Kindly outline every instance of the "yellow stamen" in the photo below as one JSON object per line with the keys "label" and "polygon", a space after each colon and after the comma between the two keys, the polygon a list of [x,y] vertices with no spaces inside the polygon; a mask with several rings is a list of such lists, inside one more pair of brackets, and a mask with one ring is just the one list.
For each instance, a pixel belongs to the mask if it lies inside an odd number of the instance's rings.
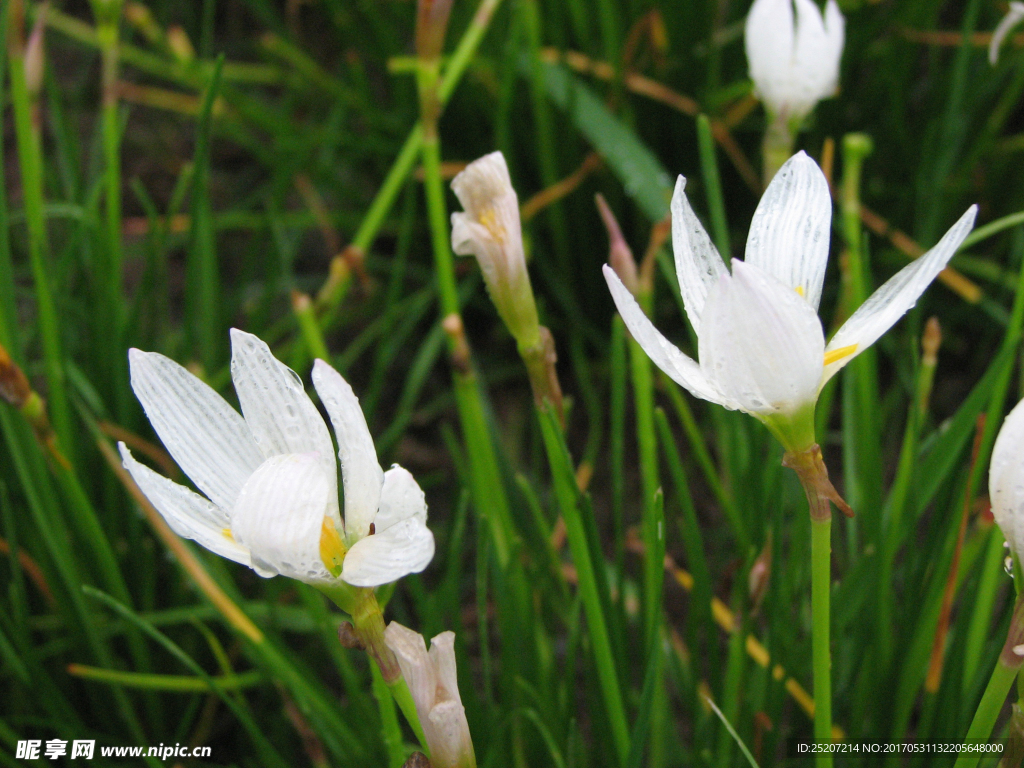
{"label": "yellow stamen", "polygon": [[322,524],[320,544],[320,556],[325,566],[332,575],[336,577],[340,575],[342,569],[342,565],[347,549],[333,522],[329,517],[325,517]]}
{"label": "yellow stamen", "polygon": [[493,238],[500,243],[504,242],[506,234],[504,229],[499,222],[493,208],[487,208],[479,214],[478,219],[479,223],[486,228]]}
{"label": "yellow stamen", "polygon": [[234,542],[235,540],[231,531],[229,528],[222,529],[222,534],[228,539]]}
{"label": "yellow stamen", "polygon": [[854,344],[852,345],[844,346],[831,351],[826,351],[824,355],[824,365],[828,365],[852,354],[855,353],[858,348],[859,344]]}
{"label": "yellow stamen", "polygon": [[801,297],[805,297],[805,292],[803,286],[796,286],[795,290]]}

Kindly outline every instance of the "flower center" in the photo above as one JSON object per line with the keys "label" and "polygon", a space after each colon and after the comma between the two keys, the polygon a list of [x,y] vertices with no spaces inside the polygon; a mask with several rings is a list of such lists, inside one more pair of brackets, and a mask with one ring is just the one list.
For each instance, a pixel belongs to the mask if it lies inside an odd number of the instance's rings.
{"label": "flower center", "polygon": [[488,207],[481,212],[478,217],[478,222],[485,227],[494,239],[499,242],[504,242],[506,235],[505,231],[499,222],[493,207]]}
{"label": "flower center", "polygon": [[319,551],[321,559],[329,572],[336,577],[340,575],[347,550],[332,520],[325,516],[322,525]]}

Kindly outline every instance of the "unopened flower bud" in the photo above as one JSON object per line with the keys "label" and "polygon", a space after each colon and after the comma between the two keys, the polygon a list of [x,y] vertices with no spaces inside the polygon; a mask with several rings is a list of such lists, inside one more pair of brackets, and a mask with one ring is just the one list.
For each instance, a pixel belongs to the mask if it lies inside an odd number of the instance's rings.
{"label": "unopened flower bud", "polygon": [[616,218],[602,195],[597,193],[595,200],[601,217],[609,236],[609,263],[616,274],[630,292],[636,297],[638,290],[638,272],[633,253],[624,238]]}
{"label": "unopened flower bud", "polygon": [[431,754],[432,768],[476,768],[475,756],[464,709],[458,689],[454,646],[455,634],[449,630],[433,638],[429,654],[422,635],[393,621],[385,631],[385,642],[395,654],[415,704]]}
{"label": "unopened flower bud", "polygon": [[524,254],[517,195],[511,184],[508,168],[502,153],[498,150],[471,163],[452,180],[452,188],[465,211],[452,214],[452,248],[457,255],[476,255],[491,298],[504,322],[521,347],[535,347],[539,342],[539,321]]}
{"label": "unopened flower bud", "polygon": [[44,3],[39,6],[34,25],[26,45],[24,56],[25,79],[28,92],[34,99],[38,98],[42,88],[45,66],[45,32],[48,4]]}
{"label": "unopened flower bud", "polygon": [[790,120],[799,120],[811,112],[818,101],[834,94],[838,88],[839,67],[844,41],[844,19],[835,0],[828,0],[823,16],[814,0],[755,0],[747,17],[745,28],[745,42],[750,74],[758,94],[771,114]]}

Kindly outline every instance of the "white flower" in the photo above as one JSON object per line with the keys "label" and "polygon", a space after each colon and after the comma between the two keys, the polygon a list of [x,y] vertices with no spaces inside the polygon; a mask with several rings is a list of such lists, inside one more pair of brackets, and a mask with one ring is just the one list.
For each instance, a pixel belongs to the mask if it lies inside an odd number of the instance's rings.
{"label": "white flower", "polygon": [[1020,401],[1006,418],[995,441],[990,464],[989,479],[989,489],[992,511],[996,521],[1017,558],[1024,557],[1024,401]]}
{"label": "white flower", "polygon": [[[603,270],[615,302],[632,335],[656,364],[682,386],[700,398],[755,415],[769,426],[790,450],[808,448],[807,422],[821,388],[840,368],[873,343],[910,308],[953,255],[973,225],[977,207],[973,205],[933,248],[896,274],[861,305],[826,345],[818,311],[828,254],[832,204],[826,180],[817,165],[802,152],[789,159],[769,185],[754,214],[747,241],[745,261],[732,260],[731,274],[690,206],[684,192],[685,179],[680,177],[672,200],[673,238],[676,268],[686,312],[698,338],[699,364],[671,344],[653,325],[609,266]],[[802,422],[800,435],[791,432],[795,421]]]}
{"label": "white flower", "polygon": [[476,765],[472,741],[458,688],[454,647],[455,634],[451,631],[443,632],[432,639],[429,654],[422,635],[395,622],[391,622],[385,631],[385,642],[395,654],[415,704],[431,754],[431,763],[434,768],[471,768]]}
{"label": "white flower", "polygon": [[491,298],[504,322],[518,342],[528,346],[536,344],[540,326],[525,260],[517,195],[512,186],[506,162],[501,151],[495,151],[471,163],[453,179],[451,186],[465,211],[451,214],[453,251],[459,255],[475,255],[478,261]]}
{"label": "white flower", "polygon": [[124,464],[140,488],[178,534],[194,540],[215,553],[251,567],[262,576],[283,575],[313,584],[330,584],[338,574],[346,583],[363,588],[380,585],[424,569],[433,557],[434,540],[427,526],[425,496],[409,472],[397,465],[382,473],[365,419],[350,386],[328,363],[316,360],[312,379],[335,429],[343,474],[345,518],[342,522],[338,499],[338,468],[331,437],[321,415],[305,392],[300,377],[273,356],[268,346],[256,336],[232,328],[232,377],[244,418],[207,385],[166,356],[133,349],[129,353],[132,386],[154,428],[171,455],[205,497],[167,479],[136,461],[123,443],[120,447]]}
{"label": "white flower", "polygon": [[1024,17],[1024,3],[1014,0],[1009,3],[1009,9],[1007,13],[1001,20],[994,31],[990,43],[988,53],[990,64],[994,66],[998,63],[999,50],[1004,40],[1010,32]]}
{"label": "white flower", "polygon": [[[844,19],[835,0],[828,0],[823,17],[814,0],[755,0],[747,17],[745,27],[745,42],[750,74],[757,91],[770,113],[790,120],[803,118],[813,110],[817,102],[834,94],[838,88],[839,67],[844,41]],[[795,25],[793,7],[794,3],[796,7]]]}

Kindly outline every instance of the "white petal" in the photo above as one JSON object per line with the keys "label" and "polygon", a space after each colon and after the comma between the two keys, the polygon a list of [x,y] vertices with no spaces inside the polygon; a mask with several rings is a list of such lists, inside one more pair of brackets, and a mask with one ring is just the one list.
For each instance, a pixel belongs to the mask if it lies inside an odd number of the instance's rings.
{"label": "white petal", "polygon": [[756,267],[734,260],[732,277],[723,276],[708,298],[704,319],[704,330],[698,343],[701,367],[705,374],[726,397],[745,411],[755,414],[791,413],[816,400],[823,368],[824,339],[821,324],[814,310],[796,293]]}
{"label": "white petal", "polygon": [[413,518],[425,524],[427,517],[427,507],[424,493],[410,472],[395,463],[385,474],[381,492],[379,509],[373,521],[377,534],[406,519]]}
{"label": "white petal", "polygon": [[794,0],[797,12],[794,72],[794,83],[796,90],[794,112],[798,114],[811,110],[818,101],[834,94],[838,85],[839,65],[843,44],[843,18],[834,1],[827,8],[829,28],[827,29],[817,4],[812,0]]}
{"label": "white petal", "polygon": [[828,57],[827,61],[835,71],[835,82],[832,88],[833,93],[838,87],[839,68],[845,41],[845,19],[842,14],[836,0],[827,0],[824,16],[824,23],[826,35]]}
{"label": "white petal", "polygon": [[395,655],[421,720],[425,719],[434,704],[437,687],[437,679],[434,667],[426,648],[425,640],[422,635],[392,620],[385,629],[385,642]]}
{"label": "white petal", "polygon": [[269,457],[255,472],[243,488],[232,515],[232,533],[239,543],[249,548],[253,567],[260,575],[267,577],[279,574],[310,583],[333,580],[323,563],[320,554],[320,540],[324,518],[328,515],[332,484],[324,472],[318,454],[285,454]]}
{"label": "white petal", "polygon": [[767,188],[754,214],[746,244],[745,261],[767,272],[784,285],[801,290],[805,299],[816,310],[819,306],[829,249],[832,209],[832,201],[826,179],[815,162],[802,151],[788,160],[779,170]]}
{"label": "white petal", "polygon": [[826,366],[822,384],[857,355],[872,344],[915,304],[920,296],[950,260],[973,227],[977,211],[977,205],[970,207],[960,219],[950,228],[937,245],[905,267],[871,295],[842,326],[828,344],[827,352],[857,345],[855,350]]}
{"label": "white petal", "polygon": [[[460,256],[475,255],[485,242],[489,247],[497,249],[497,245],[486,228],[477,222],[468,214],[464,212],[453,212],[451,216],[452,234],[451,239],[452,249],[455,254]],[[482,260],[482,264],[490,265],[495,261],[496,255]]]}
{"label": "white petal", "polygon": [[719,276],[726,272],[726,266],[703,226],[692,210],[685,193],[686,178],[679,175],[671,203],[673,248],[678,281],[688,318],[695,331],[700,335],[700,323],[708,290],[716,283]]}
{"label": "white petal", "polygon": [[792,0],[755,0],[748,14],[745,24],[745,44],[750,76],[761,99],[776,113],[786,106],[788,94],[791,90],[790,84],[794,45],[794,26]]}
{"label": "white petal", "polygon": [[683,353],[663,336],[650,321],[611,268],[605,264],[603,271],[614,301],[626,325],[633,337],[655,364],[675,381],[697,397],[732,408],[738,407],[726,400],[706,377],[697,363]]}
{"label": "white petal", "polygon": [[217,505],[225,509],[231,509],[246,479],[262,463],[262,457],[244,420],[220,395],[181,366],[163,355],[131,349],[129,355],[132,387],[153,427],[168,451],[192,482]]}
{"label": "white petal", "polygon": [[464,210],[474,218],[479,218],[480,214],[493,206],[495,200],[510,194],[515,196],[506,162],[501,151],[495,151],[480,158],[471,163],[452,179],[451,185]]}
{"label": "white petal", "polygon": [[441,701],[432,708],[424,725],[424,729],[431,752],[431,758],[434,764],[444,766],[475,765],[475,761],[469,762],[468,755],[474,754],[464,707],[459,701]]}
{"label": "white petal", "polygon": [[245,565],[251,565],[249,551],[225,533],[229,530],[228,513],[207,499],[157,473],[134,459],[127,447],[122,441],[119,446],[124,466],[147,498],[166,520],[171,529],[181,537],[193,540],[214,553]]}
{"label": "white petal", "polygon": [[990,64],[994,66],[998,63],[999,50],[1005,38],[1009,33],[1024,17],[1024,2],[1011,1],[1009,5],[1009,9],[1006,15],[1001,19],[993,33],[990,43],[988,53]]}
{"label": "white petal", "polygon": [[318,455],[325,476],[330,478],[332,499],[337,497],[337,466],[334,456],[334,447],[323,419],[305,391],[301,380],[297,374],[274,357],[268,345],[256,336],[234,328],[230,331],[232,344],[231,374],[243,414],[256,442],[265,458],[277,455],[314,453]]}
{"label": "white petal", "polygon": [[996,521],[1017,557],[1024,556],[1024,400],[1011,411],[1004,422],[994,445],[990,464],[989,483],[992,511]]}
{"label": "white petal", "polygon": [[338,444],[343,477],[346,537],[350,542],[367,535],[370,524],[377,513],[383,481],[383,472],[379,466],[373,441],[358,401],[350,386],[336,370],[324,361],[317,359],[314,364],[312,377],[314,385],[331,419]]}
{"label": "white petal", "polygon": [[429,655],[435,670],[438,686],[444,690],[445,696],[461,704],[461,698],[458,688],[455,649],[454,650],[455,632],[447,631],[439,634],[432,639]]}
{"label": "white petal", "polygon": [[435,547],[433,535],[422,521],[417,518],[409,518],[378,533],[361,539],[353,545],[345,556],[341,578],[353,586],[364,587],[374,587],[392,582],[405,575],[422,571],[431,562]]}

